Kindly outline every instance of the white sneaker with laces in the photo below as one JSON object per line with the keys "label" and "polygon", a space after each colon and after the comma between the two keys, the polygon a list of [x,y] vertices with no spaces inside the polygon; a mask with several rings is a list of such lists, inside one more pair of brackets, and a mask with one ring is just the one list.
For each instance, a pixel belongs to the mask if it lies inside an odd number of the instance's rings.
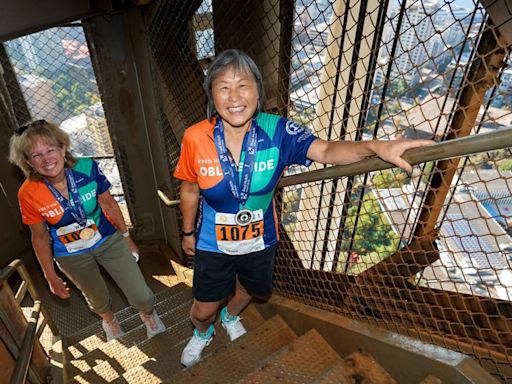
{"label": "white sneaker with laces", "polygon": [[227,332],[231,341],[233,341],[245,334],[247,332],[245,328],[241,322],[240,316],[229,316],[230,318],[229,320],[225,320],[228,315],[227,311],[227,307],[224,307],[221,311],[221,322],[223,327]]}
{"label": "white sneaker with laces", "polygon": [[141,313],[138,314],[145,325],[147,330],[147,339],[151,338],[160,333],[165,332],[166,328],[155,309],[153,309],[152,313],[148,315]]}
{"label": "white sneaker with laces", "polygon": [[116,339],[125,335],[117,319],[114,317],[112,321],[108,322],[104,320],[102,322],[102,327],[106,335],[107,342]]}
{"label": "white sneaker with laces", "polygon": [[181,356],[181,364],[185,366],[185,367],[189,367],[195,364],[201,360],[201,356],[203,349],[210,344],[213,339],[214,333],[213,325],[211,325],[207,332],[207,336],[200,335],[195,328],[192,337],[184,349]]}

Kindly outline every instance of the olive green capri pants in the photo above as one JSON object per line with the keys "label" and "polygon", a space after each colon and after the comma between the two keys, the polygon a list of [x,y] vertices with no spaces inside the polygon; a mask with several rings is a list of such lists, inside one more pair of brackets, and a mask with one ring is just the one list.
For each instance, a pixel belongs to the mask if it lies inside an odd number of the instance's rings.
{"label": "olive green capri pants", "polygon": [[73,256],[55,257],[55,261],[61,270],[82,292],[91,310],[98,314],[106,313],[111,310],[111,298],[106,284],[100,271],[99,264],[105,269],[117,284],[124,294],[131,305],[142,313],[149,314],[153,311],[154,295],[146,283],[140,270],[126,242],[118,230],[101,245],[92,251]]}

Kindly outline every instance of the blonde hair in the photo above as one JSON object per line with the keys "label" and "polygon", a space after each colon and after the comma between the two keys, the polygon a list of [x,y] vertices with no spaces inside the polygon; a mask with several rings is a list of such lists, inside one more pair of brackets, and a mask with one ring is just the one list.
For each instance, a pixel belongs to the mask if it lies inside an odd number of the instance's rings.
{"label": "blonde hair", "polygon": [[20,168],[28,179],[37,180],[41,180],[42,176],[35,172],[28,162],[30,152],[39,140],[51,145],[55,145],[61,148],[66,147],[65,160],[65,167],[72,168],[76,161],[75,157],[69,152],[70,144],[70,139],[67,133],[54,124],[41,120],[26,125],[18,129],[12,136],[10,140],[9,151],[9,161]]}

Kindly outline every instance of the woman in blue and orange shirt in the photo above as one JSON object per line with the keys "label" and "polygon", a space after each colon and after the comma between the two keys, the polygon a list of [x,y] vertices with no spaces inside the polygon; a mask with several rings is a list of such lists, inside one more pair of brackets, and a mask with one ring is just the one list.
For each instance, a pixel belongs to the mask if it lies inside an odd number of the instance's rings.
{"label": "woman in blue and orange shirt", "polygon": [[111,301],[107,287],[100,272],[99,265],[103,266],[122,290],[131,305],[138,309],[141,319],[146,326],[148,338],[164,331],[165,327],[154,309],[154,296],[144,279],[132,253],[139,251],[131,238],[118,205],[109,191],[110,184],[94,160],[87,158],[75,159],[69,150],[70,142],[68,135],[57,126],[41,119],[17,129],[10,141],[10,161],[20,167],[27,178],[19,189],[18,196],[23,223],[30,227],[32,246],[52,293],[63,299],[69,298],[70,294],[65,282],[58,275],[54,267],[54,260],[67,277],[81,290],[91,310],[100,316],[107,340],[122,336],[123,332],[110,307]]}
{"label": "woman in blue and orange shirt", "polygon": [[277,222],[273,202],[273,194],[284,168],[293,164],[308,165],[313,161],[332,164],[348,164],[373,156],[377,156],[408,171],[412,168],[401,156],[407,149],[432,144],[425,140],[368,141],[356,142],[339,141],[329,142],[315,137],[310,130],[290,120],[279,116],[263,113],[264,92],[261,74],[251,58],[239,50],[228,50],[219,54],[209,66],[204,86],[208,98],[207,119],[187,129],[183,138],[180,157],[174,176],[182,180],[180,196],[183,219],[182,247],[187,255],[195,255],[194,282],[194,301],[191,311],[191,320],[195,327],[192,337],[182,353],[181,362],[188,367],[199,361],[203,350],[210,342],[214,334],[213,322],[222,299],[229,298],[227,305],[220,312],[221,322],[232,341],[246,332],[238,314],[249,304],[252,296],[269,297],[272,289],[272,272],[277,243]]}

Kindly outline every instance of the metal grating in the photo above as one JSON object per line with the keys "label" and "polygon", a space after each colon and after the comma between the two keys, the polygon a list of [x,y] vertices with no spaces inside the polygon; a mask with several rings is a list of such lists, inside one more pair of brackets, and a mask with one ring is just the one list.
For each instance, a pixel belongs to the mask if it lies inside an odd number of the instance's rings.
{"label": "metal grating", "polygon": [[77,23],[62,27],[52,28],[4,42],[5,55],[2,65],[15,75],[11,77],[5,77],[18,126],[34,120],[44,119],[60,126],[71,138],[73,153],[79,157],[91,157],[97,159],[107,177],[113,186],[111,192],[119,203],[127,224],[132,224],[125,199],[123,186],[116,161],[102,104],[90,56],[89,48],[81,24]]}

